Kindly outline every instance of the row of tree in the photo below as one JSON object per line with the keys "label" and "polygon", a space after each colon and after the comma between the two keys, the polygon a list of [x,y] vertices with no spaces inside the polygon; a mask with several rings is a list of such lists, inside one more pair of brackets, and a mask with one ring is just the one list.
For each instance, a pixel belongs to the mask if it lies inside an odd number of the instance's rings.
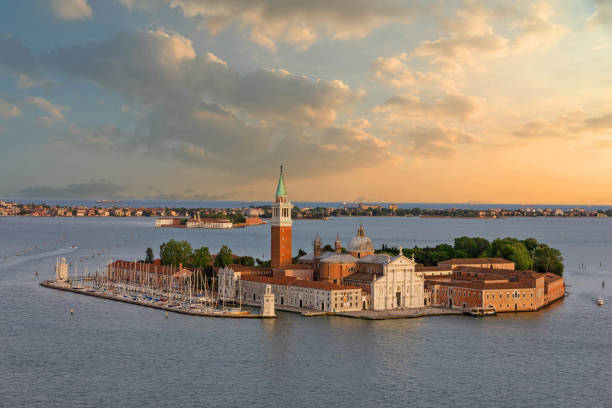
{"label": "row of tree", "polygon": [[[476,258],[499,257],[515,262],[517,270],[532,270],[540,272],[551,272],[562,276],[564,268],[562,255],[560,251],[536,240],[535,238],[528,238],[524,240],[513,238],[498,238],[491,242],[481,237],[464,237],[454,239],[454,245],[442,244],[432,247],[420,248],[416,247],[403,249],[404,256],[410,257],[414,255],[416,263],[426,266],[435,266],[440,262],[452,258]],[[375,252],[380,253],[388,253],[394,255],[399,254],[399,249],[395,247],[389,247],[383,244],[382,248]]]}
{"label": "row of tree", "polygon": [[[224,244],[213,259],[208,247],[203,247],[193,250],[188,241],[177,241],[171,238],[169,241],[161,244],[160,247],[159,257],[162,265],[168,265],[177,266],[181,264],[188,267],[194,267],[203,268],[203,270],[210,270],[213,266],[218,267],[223,267],[229,264],[236,263],[231,249]],[[146,249],[145,263],[154,263],[154,254],[151,248]],[[254,261],[252,257],[242,257],[237,259],[240,263],[254,265]]]}

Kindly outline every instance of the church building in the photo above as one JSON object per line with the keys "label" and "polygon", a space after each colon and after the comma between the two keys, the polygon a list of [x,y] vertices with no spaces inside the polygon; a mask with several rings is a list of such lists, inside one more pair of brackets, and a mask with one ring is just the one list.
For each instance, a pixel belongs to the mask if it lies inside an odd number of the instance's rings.
{"label": "church building", "polygon": [[312,266],[314,279],[324,282],[362,288],[364,293],[363,302],[363,308],[373,310],[385,310],[409,308],[416,308],[424,306],[424,277],[422,272],[416,270],[416,264],[414,260],[403,256],[401,249],[399,255],[393,256],[386,254],[375,254],[374,246],[370,238],[366,236],[363,225],[360,225],[356,235],[350,242],[346,252],[342,252],[342,245],[339,235],[336,239],[333,252],[321,252],[321,238],[317,235],[313,242],[313,252],[299,258],[300,262]]}
{"label": "church building", "polygon": [[229,301],[241,298],[246,301],[258,301],[269,284],[277,305],[337,312],[363,310],[387,310],[422,307],[424,303],[424,273],[415,270],[415,261],[402,255],[375,254],[373,242],[365,233],[365,228],[361,224],[344,252],[339,234],[334,243],[334,250],[324,252],[318,233],[313,242],[313,251],[299,258],[296,265],[292,259],[292,222],[291,215],[292,205],[288,198],[282,165],[272,206],[271,231],[271,264],[269,269],[231,265],[218,271],[219,296]]}

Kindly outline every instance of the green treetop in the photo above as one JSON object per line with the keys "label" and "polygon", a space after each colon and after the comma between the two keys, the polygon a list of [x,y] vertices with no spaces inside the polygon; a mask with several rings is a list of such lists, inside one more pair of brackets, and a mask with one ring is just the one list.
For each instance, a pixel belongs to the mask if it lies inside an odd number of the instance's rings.
{"label": "green treetop", "polygon": [[192,250],[191,246],[188,241],[176,241],[172,239],[167,242],[162,244],[160,247],[160,253],[161,263],[164,265],[170,265],[177,266],[181,264],[187,265],[190,260],[192,256]]}
{"label": "green treetop", "polygon": [[224,267],[228,265],[233,263],[233,258],[231,249],[225,245],[223,245],[217,254],[215,258],[214,265],[217,267]]}

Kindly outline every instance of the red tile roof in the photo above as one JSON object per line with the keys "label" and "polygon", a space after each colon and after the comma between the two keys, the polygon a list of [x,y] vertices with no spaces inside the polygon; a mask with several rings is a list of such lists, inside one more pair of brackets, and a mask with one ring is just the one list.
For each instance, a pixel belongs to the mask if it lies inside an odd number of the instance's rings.
{"label": "red tile roof", "polygon": [[229,264],[231,265],[226,266],[236,272],[248,272],[266,275],[271,275],[272,273],[272,269],[268,267],[251,266],[239,264]]}
{"label": "red tile roof", "polygon": [[246,281],[256,282],[263,283],[281,285],[287,285],[292,284],[295,280],[299,279],[295,277],[287,277],[277,278],[265,276],[250,275],[248,276],[241,277],[241,280]]}
{"label": "red tile roof", "polygon": [[284,265],[277,267],[274,268],[274,270],[294,270],[311,269],[313,268],[312,264],[290,264],[288,265]]}
{"label": "red tile roof", "polygon": [[451,259],[439,262],[438,265],[455,265],[478,264],[483,264],[481,265],[490,264],[505,264],[514,263],[514,262],[501,258],[451,258]]}
{"label": "red tile roof", "polygon": [[286,277],[278,278],[263,276],[246,276],[240,278],[244,281],[248,281],[271,284],[301,287],[324,290],[348,290],[357,289],[361,290],[361,288],[350,286],[343,286],[337,284],[303,280],[295,277]]}
{"label": "red tile roof", "polygon": [[[119,260],[115,261],[111,264],[113,268],[123,269],[131,271],[139,271],[148,272],[161,275],[172,275],[179,271],[179,268],[175,266],[162,265],[156,264],[150,264],[142,262],[136,262]],[[188,271],[198,271],[202,268],[189,268]]]}
{"label": "red tile roof", "polygon": [[354,286],[346,286],[337,284],[314,281],[303,280],[299,280],[295,282],[290,286],[295,286],[315,289],[326,290],[361,290],[361,288]]}
{"label": "red tile roof", "polygon": [[417,272],[422,271],[447,271],[451,269],[449,266],[440,265],[438,266],[419,266],[415,267],[415,271]]}

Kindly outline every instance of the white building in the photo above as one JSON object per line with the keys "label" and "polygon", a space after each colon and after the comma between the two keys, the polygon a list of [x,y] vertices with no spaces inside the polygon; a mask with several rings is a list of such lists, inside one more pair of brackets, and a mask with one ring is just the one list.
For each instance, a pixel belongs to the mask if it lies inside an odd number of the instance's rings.
{"label": "white building", "polygon": [[369,292],[369,309],[376,311],[424,307],[424,281],[423,272],[416,272],[416,264],[414,260],[403,256],[400,247],[400,255],[392,257],[386,254],[377,254],[369,255],[357,261],[357,272],[344,278],[344,284],[359,286]]}
{"label": "white building", "polygon": [[155,227],[170,227],[175,225],[179,222],[180,222],[177,218],[169,217],[164,217],[160,218],[155,219]]}
{"label": "white building", "polygon": [[186,228],[200,228],[221,229],[232,228],[233,224],[230,220],[226,219],[218,218],[208,218],[204,219],[199,219],[191,220],[186,222]]}
{"label": "white building", "polygon": [[251,275],[241,276],[241,272],[236,272],[229,266],[218,271],[218,292],[220,300],[238,302],[241,295],[243,301],[256,303],[261,301],[266,292],[266,286],[269,286],[274,297],[275,304],[320,311],[341,312],[362,310],[362,289],[358,287],[343,286],[335,284],[304,280],[294,277],[286,277],[278,278]]}

